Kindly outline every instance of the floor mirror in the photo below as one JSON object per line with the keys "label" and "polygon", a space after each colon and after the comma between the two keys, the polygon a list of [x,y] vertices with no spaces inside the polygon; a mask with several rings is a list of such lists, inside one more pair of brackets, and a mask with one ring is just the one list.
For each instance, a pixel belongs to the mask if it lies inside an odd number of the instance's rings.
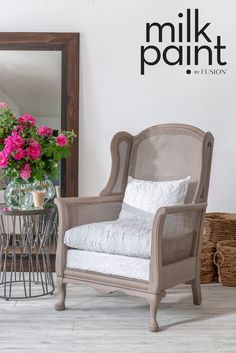
{"label": "floor mirror", "polygon": [[[70,157],[60,163],[58,173],[58,177],[53,180],[53,184],[61,186],[61,197],[68,197],[78,196],[78,143],[79,107],[79,33],[7,33],[0,33],[0,101],[6,103],[18,117],[25,112],[29,113],[35,117],[39,125],[46,125],[52,128],[55,135],[61,130],[74,130],[77,136],[72,146]],[[55,251],[53,250],[51,254],[52,258],[52,264],[54,264]],[[5,190],[1,190],[2,196]]]}
{"label": "floor mirror", "polygon": [[[78,137],[79,107],[79,33],[5,33],[0,33],[0,101],[6,102],[18,116],[27,111],[36,117],[38,124],[47,125],[53,129],[55,134],[61,129],[69,130],[73,129]],[[63,160],[61,164],[58,179],[53,182],[60,184],[62,196],[78,196],[78,138],[76,138],[72,147],[71,156],[67,160]]]}

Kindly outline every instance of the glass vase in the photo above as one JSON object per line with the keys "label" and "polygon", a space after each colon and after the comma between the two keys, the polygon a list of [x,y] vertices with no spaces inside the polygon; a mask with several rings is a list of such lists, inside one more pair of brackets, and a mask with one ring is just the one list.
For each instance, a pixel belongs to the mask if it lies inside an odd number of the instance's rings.
{"label": "glass vase", "polygon": [[51,180],[47,178],[46,177],[43,181],[39,181],[39,180],[34,181],[32,185],[32,189],[35,191],[45,191],[45,195],[44,204],[45,204],[55,196],[55,188]]}
{"label": "glass vase", "polygon": [[16,179],[11,180],[6,187],[4,195],[5,202],[10,209],[23,210],[27,210],[31,208],[32,208],[32,184],[27,180],[19,178],[14,178]]}

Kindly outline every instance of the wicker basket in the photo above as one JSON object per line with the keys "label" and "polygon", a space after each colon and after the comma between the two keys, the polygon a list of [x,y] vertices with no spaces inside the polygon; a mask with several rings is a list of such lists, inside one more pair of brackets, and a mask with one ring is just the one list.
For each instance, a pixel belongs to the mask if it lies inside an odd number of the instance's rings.
{"label": "wicker basket", "polygon": [[210,213],[206,214],[205,219],[205,224],[203,237],[204,241],[210,241],[216,244],[221,241],[226,240],[236,240],[236,214],[234,213],[223,213],[217,212],[215,213]]}
{"label": "wicker basket", "polygon": [[228,240],[224,241],[220,241],[217,245],[217,250],[215,254],[214,255],[214,262],[218,268],[219,278],[220,283],[223,285],[232,287],[236,287],[236,240]]}
{"label": "wicker basket", "polygon": [[213,282],[214,274],[214,267],[213,258],[216,248],[215,244],[211,242],[207,241],[208,242],[203,243],[201,253],[201,283],[204,284]]}
{"label": "wicker basket", "polygon": [[[224,213],[216,212],[214,213],[207,213],[205,217],[204,224],[203,243],[209,241],[213,242],[216,246],[219,241],[230,240],[236,240],[236,213]],[[218,273],[217,266],[213,265],[214,267],[214,277],[213,281],[218,281]]]}

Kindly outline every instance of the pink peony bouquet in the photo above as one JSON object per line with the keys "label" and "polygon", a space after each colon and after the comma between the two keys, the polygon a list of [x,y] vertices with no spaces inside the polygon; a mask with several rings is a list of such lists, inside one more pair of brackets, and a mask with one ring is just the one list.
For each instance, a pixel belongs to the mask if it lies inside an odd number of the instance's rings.
{"label": "pink peony bouquet", "polygon": [[76,136],[73,131],[61,131],[58,136],[53,136],[53,130],[47,126],[37,126],[35,118],[27,113],[18,118],[12,112],[6,104],[0,102],[0,167],[5,171],[4,175],[13,178],[18,178],[34,180],[43,180],[46,176],[51,177],[56,176],[57,170],[57,165],[58,161],[69,156],[70,154],[70,147],[73,142],[73,140]]}

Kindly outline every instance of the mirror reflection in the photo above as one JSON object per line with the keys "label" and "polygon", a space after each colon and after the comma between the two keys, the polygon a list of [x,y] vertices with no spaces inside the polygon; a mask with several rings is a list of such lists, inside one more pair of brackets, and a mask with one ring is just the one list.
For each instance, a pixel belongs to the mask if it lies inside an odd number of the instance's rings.
{"label": "mirror reflection", "polygon": [[[36,118],[38,125],[48,126],[53,129],[53,134],[57,135],[61,127],[61,51],[36,51],[0,50],[0,102],[5,102],[19,118],[23,113],[28,113]],[[53,180],[54,185],[60,185],[60,167],[59,165],[58,178]],[[4,179],[0,179],[1,183],[1,190],[5,185]],[[3,195],[0,196],[2,200]]]}

